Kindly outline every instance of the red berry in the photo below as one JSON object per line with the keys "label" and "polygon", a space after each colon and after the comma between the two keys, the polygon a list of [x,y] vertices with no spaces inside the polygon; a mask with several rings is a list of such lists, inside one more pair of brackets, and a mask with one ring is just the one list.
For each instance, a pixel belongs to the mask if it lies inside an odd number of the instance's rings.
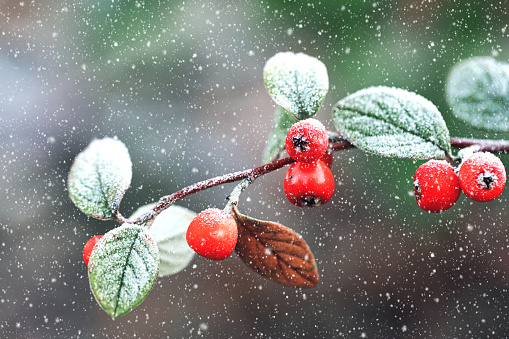
{"label": "red berry", "polygon": [[326,152],[320,159],[321,160],[330,168],[331,168],[333,162],[333,158],[332,153],[330,153]]}
{"label": "red berry", "polygon": [[332,173],[327,165],[323,161],[319,160],[314,162],[308,163],[297,162],[291,165],[286,174],[284,181],[284,191],[287,198],[290,202],[299,207],[306,206],[312,207],[324,204],[332,197],[335,185]]}
{"label": "red berry", "polygon": [[186,237],[187,243],[195,252],[204,257],[215,260],[222,260],[229,256],[233,251],[236,245],[238,236],[238,231],[236,222],[232,215],[226,213],[222,210],[216,208],[212,208],[203,211],[196,216],[191,222],[187,230]]}
{"label": "red berry", "polygon": [[461,164],[459,171],[459,179],[461,188],[466,195],[473,200],[481,202],[485,202],[493,200],[501,194],[504,188],[506,181],[506,173],[505,168],[500,159],[491,153],[486,152],[475,153]]}
{"label": "red berry", "polygon": [[431,160],[419,166],[414,176],[414,189],[416,201],[419,207],[426,211],[435,213],[445,211],[454,205],[459,198],[461,191],[459,181],[453,167],[445,161]]}
{"label": "red berry", "polygon": [[328,148],[328,134],[326,129],[321,122],[312,118],[296,122],[289,130],[286,137],[286,149],[288,153],[294,160],[302,162],[312,162],[321,158]]}
{"label": "red berry", "polygon": [[96,243],[105,235],[96,235],[88,240],[84,247],[83,252],[83,258],[86,265],[88,266],[88,263],[92,252]]}

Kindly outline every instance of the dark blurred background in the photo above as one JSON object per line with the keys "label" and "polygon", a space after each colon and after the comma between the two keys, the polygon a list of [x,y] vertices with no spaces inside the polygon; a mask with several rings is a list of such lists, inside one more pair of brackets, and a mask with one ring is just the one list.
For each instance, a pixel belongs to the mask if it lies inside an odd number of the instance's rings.
{"label": "dark blurred background", "polygon": [[[72,205],[66,193],[66,178],[73,159],[94,138],[116,136],[128,146],[133,162],[134,178],[120,209],[124,215],[198,180],[259,165],[275,107],[263,85],[262,70],[266,60],[279,51],[305,52],[322,60],[328,68],[331,88],[317,117],[332,130],[331,107],[337,100],[366,86],[381,85],[401,87],[425,96],[439,107],[453,136],[507,139],[509,135],[489,133],[471,128],[454,117],[444,102],[444,82],[451,66],[468,57],[486,55],[507,62],[509,58],[508,1],[431,1],[411,0],[371,1],[170,1],[31,1],[9,0],[0,2],[0,243],[0,338],[352,338],[450,338],[509,337],[509,256],[507,192],[491,203],[473,203],[463,195],[453,209],[437,215],[421,212],[412,195],[413,174],[421,162],[382,158],[354,150],[336,153],[332,170],[336,179],[336,192],[331,202],[317,209],[300,209],[287,202],[282,191],[284,169],[260,178],[242,197],[239,210],[254,217],[281,222],[302,234],[315,254],[321,278],[318,288],[294,289],[273,283],[252,272],[234,255],[219,263],[196,257],[188,268],[176,275],[160,279],[145,301],[132,312],[114,321],[94,302],[82,257],[83,244],[93,235],[104,233],[117,225],[88,218]],[[231,184],[196,194],[179,203],[195,211],[224,205]],[[509,166],[509,156],[501,155],[502,162]]]}

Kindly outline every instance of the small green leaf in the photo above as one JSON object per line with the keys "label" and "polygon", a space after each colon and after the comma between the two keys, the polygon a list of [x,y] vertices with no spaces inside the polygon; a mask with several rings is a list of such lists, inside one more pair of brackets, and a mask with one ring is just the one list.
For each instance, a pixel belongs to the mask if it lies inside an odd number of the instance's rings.
{"label": "small green leaf", "polygon": [[91,289],[97,301],[104,310],[114,318],[118,317],[130,311],[144,300],[154,285],[157,277],[159,261],[158,248],[148,232],[143,227],[127,224],[110,231],[96,244],[89,260],[88,271]]}
{"label": "small green leaf", "polygon": [[118,210],[121,200],[130,184],[132,176],[132,163],[127,149],[121,141],[110,138],[105,138],[92,141],[86,149],[79,153],[75,159],[70,171],[68,179],[68,187],[69,195],[74,204],[84,213],[95,218],[106,220],[114,217]]}
{"label": "small green leaf", "polygon": [[322,62],[315,58],[302,53],[283,52],[277,54],[268,60],[263,71],[265,85],[268,92],[275,102],[290,112],[299,120],[309,118],[315,115],[325,98],[329,85],[327,70],[325,66]]}
{"label": "small green leaf", "polygon": [[[188,226],[196,215],[196,213],[186,208],[177,205],[173,205],[162,212],[154,220],[149,231],[152,235],[159,249],[160,262],[159,269],[159,276],[161,277],[176,274],[188,266],[194,256],[194,252],[188,245],[186,239],[186,234]],[[152,209],[157,203],[153,203],[141,207],[134,212],[130,219],[136,218]]]}
{"label": "small green leaf", "polygon": [[339,101],[333,108],[333,117],[335,125],[344,138],[359,148],[372,153],[383,156],[418,159],[443,158],[451,153],[449,131],[438,109],[429,101],[423,97],[411,92],[402,89],[383,87],[371,87],[357,92]]}
{"label": "small green leaf", "polygon": [[504,132],[509,132],[509,64],[505,63],[499,62],[490,57],[475,57],[459,63],[453,67],[448,77],[446,85],[446,99],[454,114],[461,119],[475,127],[493,131]]}
{"label": "small green leaf", "polygon": [[278,155],[281,151],[285,149],[285,142],[288,131],[292,125],[298,121],[287,111],[281,106],[277,106],[276,110],[274,114],[273,124],[273,128],[270,134],[265,147],[262,160],[264,165],[265,164],[269,163],[276,159]]}

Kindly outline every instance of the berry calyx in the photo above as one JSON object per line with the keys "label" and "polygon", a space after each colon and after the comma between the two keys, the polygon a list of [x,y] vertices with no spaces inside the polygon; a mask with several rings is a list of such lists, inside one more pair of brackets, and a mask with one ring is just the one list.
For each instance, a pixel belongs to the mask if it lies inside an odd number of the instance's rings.
{"label": "berry calyx", "polygon": [[329,201],[333,194],[335,185],[333,175],[328,166],[323,161],[319,160],[314,162],[308,163],[297,162],[291,165],[286,173],[284,181],[284,191],[287,198],[292,204],[301,207],[305,206],[312,207],[319,206]]}
{"label": "berry calyx", "polygon": [[287,133],[285,146],[288,153],[294,160],[301,162],[312,162],[321,158],[328,148],[328,134],[324,125],[319,121],[310,117],[309,119],[299,121],[292,126]]}
{"label": "berry calyx", "polygon": [[96,235],[88,240],[85,245],[83,251],[83,259],[86,265],[88,266],[88,263],[92,252],[94,248],[94,247],[104,235]]}
{"label": "berry calyx", "polygon": [[459,179],[462,190],[470,199],[481,202],[486,202],[491,201],[498,197],[502,192],[505,186],[506,180],[506,172],[503,164],[498,157],[488,152],[475,153],[464,161],[461,165],[459,171]]}
{"label": "berry calyx", "polygon": [[419,207],[426,211],[436,213],[444,211],[453,206],[459,198],[461,192],[459,180],[452,166],[445,161],[431,160],[419,166],[414,176],[414,191],[416,201]]}
{"label": "berry calyx", "polygon": [[215,260],[222,260],[228,257],[233,251],[236,245],[238,236],[238,231],[236,222],[232,215],[225,213],[222,209],[212,208],[203,211],[196,216],[191,222],[187,230],[186,239],[189,246],[198,254],[204,257]]}

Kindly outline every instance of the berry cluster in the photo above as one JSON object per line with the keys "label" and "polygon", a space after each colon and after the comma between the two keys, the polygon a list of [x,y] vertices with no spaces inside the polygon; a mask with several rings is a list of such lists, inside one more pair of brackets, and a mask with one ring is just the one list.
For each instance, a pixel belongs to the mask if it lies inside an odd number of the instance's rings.
{"label": "berry cluster", "polygon": [[310,118],[296,123],[288,130],[285,146],[288,153],[296,162],[290,167],[286,173],[284,181],[284,191],[287,199],[293,204],[300,207],[305,206],[312,207],[324,204],[331,198],[334,190],[334,179],[332,173],[329,168],[332,162],[332,156],[326,152],[328,147],[329,140],[327,131],[322,123],[315,119]]}
{"label": "berry cluster", "polygon": [[478,152],[464,160],[457,171],[451,165],[444,161],[432,160],[425,163],[418,168],[414,176],[414,186],[415,198],[418,206],[424,210],[431,212],[441,212],[446,210],[453,206],[459,198],[462,190],[468,198],[481,202],[487,202],[496,199],[503,191],[506,181],[506,173],[505,168],[500,159],[491,153],[485,152]]}
{"label": "berry cluster", "polygon": [[[295,123],[289,130],[286,139],[286,149],[289,155],[296,161],[287,171],[284,182],[284,189],[286,197],[294,204],[298,206],[318,206],[327,202],[332,196],[334,189],[334,178],[329,168],[332,163],[332,154],[326,153],[328,146],[328,134],[323,124],[312,118]],[[186,234],[186,239],[188,244],[195,252],[204,257],[215,260],[221,260],[227,258],[234,250],[237,242],[238,232],[236,221],[230,213],[216,208],[212,208],[201,212],[191,221]]]}

